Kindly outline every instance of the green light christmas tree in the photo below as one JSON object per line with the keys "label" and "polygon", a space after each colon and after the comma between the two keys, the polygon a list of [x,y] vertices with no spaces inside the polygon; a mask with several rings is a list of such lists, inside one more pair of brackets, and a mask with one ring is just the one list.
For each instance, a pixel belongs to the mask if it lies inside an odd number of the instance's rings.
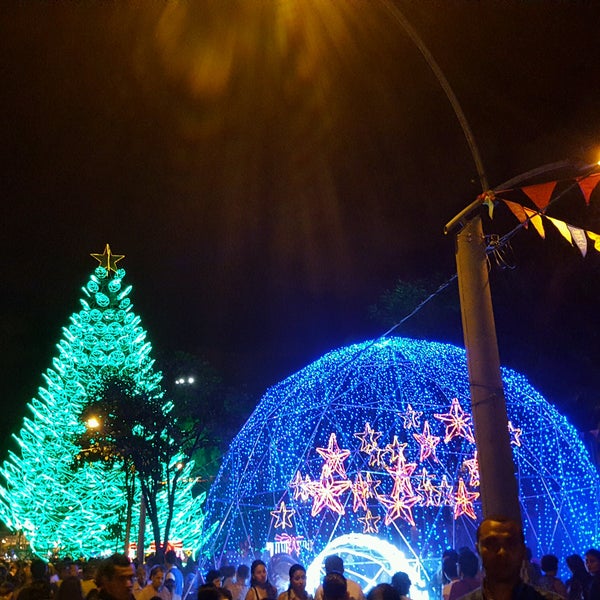
{"label": "green light christmas tree", "polygon": [[[121,372],[134,378],[139,386],[149,392],[160,390],[161,374],[154,369],[150,345],[129,297],[132,287],[123,285],[125,271],[116,265],[124,256],[112,254],[108,243],[103,254],[91,254],[100,263],[82,289],[81,310],[72,314],[69,325],[65,327],[51,366],[43,375],[44,383],[28,406],[32,415],[25,418],[19,436],[14,436],[18,446],[17,452],[11,452],[0,471],[3,481],[0,487],[0,518],[11,528],[23,531],[35,552],[42,555],[52,552],[77,556],[94,556],[122,549],[118,540],[126,508],[124,475],[121,465],[90,462],[74,468],[74,458],[82,449],[73,442],[85,429],[81,416],[101,376],[108,370]],[[201,545],[204,494],[193,497],[192,461],[186,461],[176,499],[170,539],[183,541],[185,547],[197,551]],[[166,499],[159,498],[159,514],[166,514]]]}

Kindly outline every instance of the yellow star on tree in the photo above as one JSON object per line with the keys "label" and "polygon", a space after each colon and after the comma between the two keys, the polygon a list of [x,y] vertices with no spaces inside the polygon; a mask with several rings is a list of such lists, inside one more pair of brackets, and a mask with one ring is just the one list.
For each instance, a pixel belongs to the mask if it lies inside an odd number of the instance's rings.
{"label": "yellow star on tree", "polygon": [[125,255],[116,255],[112,254],[109,244],[107,243],[103,254],[92,253],[91,256],[99,262],[101,267],[104,267],[110,274],[110,271],[116,272],[117,268],[117,262],[124,258]]}

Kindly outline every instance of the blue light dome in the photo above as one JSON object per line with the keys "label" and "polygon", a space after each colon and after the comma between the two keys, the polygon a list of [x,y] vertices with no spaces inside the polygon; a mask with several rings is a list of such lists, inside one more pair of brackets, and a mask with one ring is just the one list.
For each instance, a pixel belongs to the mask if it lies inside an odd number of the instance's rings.
{"label": "blue light dome", "polygon": [[[333,540],[351,533],[389,541],[403,552],[411,566],[426,577],[446,547],[475,546],[475,529],[481,517],[477,460],[470,409],[469,388],[465,351],[453,345],[392,337],[357,344],[335,350],[269,389],[230,447],[208,497],[206,523],[220,523],[207,551],[218,562],[228,559],[234,562],[259,555],[289,555],[307,565]],[[535,557],[549,552],[561,556],[581,552],[599,542],[599,476],[574,428],[518,372],[502,369],[510,432],[526,537]]]}

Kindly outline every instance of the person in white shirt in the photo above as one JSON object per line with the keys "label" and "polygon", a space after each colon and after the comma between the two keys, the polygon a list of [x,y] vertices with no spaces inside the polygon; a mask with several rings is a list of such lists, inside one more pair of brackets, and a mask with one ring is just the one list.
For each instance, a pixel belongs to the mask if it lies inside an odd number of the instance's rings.
{"label": "person in white shirt", "polygon": [[162,600],[171,600],[171,595],[168,589],[164,586],[165,574],[164,567],[160,565],[154,565],[150,572],[150,582],[138,593],[136,600],[150,600],[155,597],[158,597]]}

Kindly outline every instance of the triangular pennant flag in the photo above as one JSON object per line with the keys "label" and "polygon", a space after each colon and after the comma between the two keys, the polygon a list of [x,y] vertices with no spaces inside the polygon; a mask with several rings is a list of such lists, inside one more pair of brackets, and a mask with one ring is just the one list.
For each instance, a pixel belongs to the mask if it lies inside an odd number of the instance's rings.
{"label": "triangular pennant flag", "polygon": [[544,211],[548,205],[553,192],[557,184],[556,180],[551,182],[534,185],[521,188],[524,193],[528,196],[541,211]]}
{"label": "triangular pennant flag", "polygon": [[558,230],[565,239],[572,245],[573,241],[568,225],[563,221],[553,218],[546,216]]}
{"label": "triangular pennant flag", "polygon": [[527,229],[529,222],[528,217],[522,205],[508,200],[502,200],[516,217],[520,223],[524,223],[524,224]]}
{"label": "triangular pennant flag", "polygon": [[600,251],[600,235],[597,234],[586,230],[586,234],[591,238],[594,243],[594,248],[598,251]]}
{"label": "triangular pennant flag", "polygon": [[584,258],[587,252],[587,239],[584,230],[578,228],[571,225],[567,225],[572,237],[573,242],[579,250]]}
{"label": "triangular pennant flag", "polygon": [[523,211],[524,210],[528,218],[542,239],[545,239],[545,233],[542,220],[541,215],[535,211],[532,210],[525,207],[523,207]]}
{"label": "triangular pennant flag", "polygon": [[596,186],[600,183],[600,173],[596,173],[591,175],[584,177],[578,180],[578,184],[585,199],[586,205],[589,205],[591,195]]}

